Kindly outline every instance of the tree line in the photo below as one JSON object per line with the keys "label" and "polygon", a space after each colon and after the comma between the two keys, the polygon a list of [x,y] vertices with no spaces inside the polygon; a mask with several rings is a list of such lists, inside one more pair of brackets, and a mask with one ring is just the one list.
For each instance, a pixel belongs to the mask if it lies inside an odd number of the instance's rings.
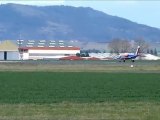
{"label": "tree line", "polygon": [[134,41],[130,41],[126,39],[114,38],[116,39],[111,40],[109,44],[108,43],[109,50],[110,48],[110,53],[117,53],[115,54],[130,52],[134,53],[136,50],[138,45],[139,47],[140,45],[140,53],[147,53],[155,55],[157,55],[157,52],[156,47],[154,50],[150,49],[149,48],[149,44],[142,38],[135,39]]}
{"label": "tree line", "polygon": [[[134,40],[130,40],[132,41],[126,39],[114,38],[116,39],[112,39],[108,44],[108,47],[110,51],[111,55],[113,52],[114,54],[127,53],[135,53],[136,50],[139,45],[140,47],[140,53],[146,53],[150,54],[155,55],[157,56],[158,54],[157,49],[150,48],[149,43],[144,40],[143,38],[139,38]],[[89,49],[85,50],[81,50],[80,53],[77,53],[76,56],[81,57],[89,57],[89,53],[106,53],[106,51],[105,50],[101,51],[103,50],[93,49]]]}

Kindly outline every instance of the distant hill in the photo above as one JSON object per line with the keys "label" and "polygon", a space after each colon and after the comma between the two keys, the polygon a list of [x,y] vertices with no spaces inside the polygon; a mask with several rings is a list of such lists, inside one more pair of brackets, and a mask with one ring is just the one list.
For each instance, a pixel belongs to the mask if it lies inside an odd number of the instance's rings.
{"label": "distant hill", "polygon": [[44,39],[49,40],[47,39],[58,40],[75,40],[93,42],[105,42],[114,38],[134,39],[141,37],[147,40],[152,41],[156,41],[154,42],[160,41],[160,29],[155,28],[140,24],[118,17],[109,15],[91,8],[78,7],[64,6],[47,6],[43,7],[23,5],[13,4],[4,4],[0,6],[0,40],[9,39],[19,39],[19,36],[21,33],[22,39]]}

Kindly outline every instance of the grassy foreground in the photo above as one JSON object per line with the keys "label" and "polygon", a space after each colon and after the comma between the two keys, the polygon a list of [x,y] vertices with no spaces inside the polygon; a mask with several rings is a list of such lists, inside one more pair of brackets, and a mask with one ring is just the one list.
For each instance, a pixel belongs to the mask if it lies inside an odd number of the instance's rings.
{"label": "grassy foreground", "polygon": [[[42,60],[44,61],[22,61],[0,62],[0,71],[28,71],[32,72],[39,71],[47,72],[45,71],[56,72],[107,72],[114,73],[112,72],[120,73],[118,72],[131,73],[160,73],[160,60],[154,61],[148,61],[138,60],[134,63],[127,61],[125,63],[111,60],[112,61],[57,61],[46,61]],[[135,67],[130,67],[131,65],[132,63],[134,66]]]}
{"label": "grassy foreground", "polygon": [[0,72],[0,119],[5,120],[156,120],[160,119],[160,87],[160,75],[157,73],[112,73],[90,72],[73,72],[75,73],[67,72]]}
{"label": "grassy foreground", "polygon": [[65,103],[45,104],[40,105],[36,104],[1,104],[0,107],[0,119],[3,120],[159,120],[160,118],[160,102],[156,103],[156,102],[113,102],[110,103],[107,102],[103,103]]}

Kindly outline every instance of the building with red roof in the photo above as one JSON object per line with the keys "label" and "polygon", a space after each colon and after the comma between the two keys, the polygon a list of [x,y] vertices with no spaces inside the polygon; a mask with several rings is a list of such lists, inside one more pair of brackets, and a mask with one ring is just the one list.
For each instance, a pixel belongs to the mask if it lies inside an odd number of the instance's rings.
{"label": "building with red roof", "polygon": [[20,41],[22,42],[18,41],[19,47],[20,59],[23,60],[34,59],[32,60],[43,59],[57,59],[69,56],[76,56],[77,53],[80,53],[80,48],[78,47],[73,46],[69,45],[68,45],[63,41],[62,40],[56,41],[52,40],[48,41],[44,40],[39,40],[38,42],[33,40],[31,40],[27,42],[23,43],[25,42],[22,40]]}

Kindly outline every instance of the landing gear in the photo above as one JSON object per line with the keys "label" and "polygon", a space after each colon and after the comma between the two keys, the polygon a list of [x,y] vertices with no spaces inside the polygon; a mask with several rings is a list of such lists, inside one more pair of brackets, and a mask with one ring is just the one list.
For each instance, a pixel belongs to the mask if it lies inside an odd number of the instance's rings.
{"label": "landing gear", "polygon": [[125,60],[122,61],[125,62]]}
{"label": "landing gear", "polygon": [[133,62],[135,62],[135,60],[130,60]]}

